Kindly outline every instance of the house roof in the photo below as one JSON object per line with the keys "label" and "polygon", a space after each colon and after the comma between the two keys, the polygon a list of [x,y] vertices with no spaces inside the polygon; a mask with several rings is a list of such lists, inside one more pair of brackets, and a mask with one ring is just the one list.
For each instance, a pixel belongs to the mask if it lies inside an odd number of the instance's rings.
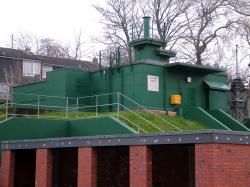
{"label": "house roof", "polygon": [[65,58],[57,57],[51,57],[47,56],[37,55],[39,58],[43,60],[44,64],[46,64],[55,67],[71,67],[88,71],[95,71],[99,69],[99,64],[97,63],[92,62],[88,61],[77,60]]}
{"label": "house roof", "polygon": [[27,59],[38,60],[42,60],[39,57],[31,52],[23,50],[8,48],[6,48],[0,47],[0,57],[10,58],[19,59]]}
{"label": "house roof", "polygon": [[34,53],[28,51],[22,50],[17,49],[7,48],[0,47],[0,59],[2,56],[2,58],[21,59],[28,59],[40,61],[43,61],[43,63],[54,67],[70,67],[80,69],[87,71],[95,71],[99,69],[99,64],[88,61],[77,60],[65,58],[57,57],[51,57],[39,55],[35,55]]}

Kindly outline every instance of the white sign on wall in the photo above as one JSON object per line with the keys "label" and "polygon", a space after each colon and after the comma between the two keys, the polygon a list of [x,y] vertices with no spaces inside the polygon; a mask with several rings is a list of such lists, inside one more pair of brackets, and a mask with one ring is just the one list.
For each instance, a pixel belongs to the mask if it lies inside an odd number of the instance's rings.
{"label": "white sign on wall", "polygon": [[148,75],[147,78],[147,87],[148,91],[152,91],[159,92],[159,76]]}

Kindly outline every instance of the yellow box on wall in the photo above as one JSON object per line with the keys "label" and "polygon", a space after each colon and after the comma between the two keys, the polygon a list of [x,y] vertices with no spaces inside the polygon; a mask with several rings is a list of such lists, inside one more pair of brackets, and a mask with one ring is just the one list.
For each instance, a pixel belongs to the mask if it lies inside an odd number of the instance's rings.
{"label": "yellow box on wall", "polygon": [[181,96],[179,95],[171,95],[171,104],[173,105],[177,105],[181,104]]}

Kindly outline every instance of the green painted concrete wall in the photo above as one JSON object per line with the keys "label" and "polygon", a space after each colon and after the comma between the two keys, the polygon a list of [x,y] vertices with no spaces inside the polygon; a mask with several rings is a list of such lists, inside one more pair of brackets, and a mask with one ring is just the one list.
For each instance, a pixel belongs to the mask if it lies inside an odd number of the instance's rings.
{"label": "green painted concrete wall", "polygon": [[[207,88],[204,81],[208,80],[222,83],[227,84],[227,78],[225,75],[211,74],[208,75],[194,72],[178,71],[178,72],[171,70],[167,70],[166,75],[166,108],[172,110],[174,109],[170,102],[170,96],[174,94],[180,94],[182,97],[182,102],[181,107],[183,108],[196,107],[200,107],[206,110],[215,109],[213,108],[221,109],[227,112],[227,92],[223,91],[212,91]],[[186,79],[189,75],[192,79],[192,83],[186,83]],[[216,95],[220,95],[220,97],[213,97]]]}
{"label": "green painted concrete wall", "polygon": [[[69,106],[76,106],[76,101],[75,97],[82,97],[91,95],[120,92],[149,109],[155,109],[175,111],[182,111],[170,103],[170,96],[174,94],[180,94],[182,97],[182,103],[179,107],[183,109],[191,107],[200,107],[206,110],[223,109],[221,110],[227,111],[227,99],[228,93],[224,91],[212,90],[203,82],[206,81],[212,81],[227,84],[227,79],[225,75],[213,74],[207,74],[196,72],[190,72],[186,70],[178,69],[178,71],[162,66],[138,63],[131,66],[127,65],[116,69],[107,69],[97,72],[91,73],[73,69],[62,69],[48,73],[48,77],[45,82],[23,86],[16,87],[13,92],[29,93],[49,95],[54,95],[72,97],[69,101]],[[147,91],[147,75],[159,76],[159,92],[151,91]],[[48,105],[53,105],[66,106],[66,98],[50,98],[52,99],[42,98],[41,104]],[[111,96],[103,96],[97,99],[99,104],[105,104],[117,102],[117,95]],[[91,105],[95,105],[96,101],[96,98],[91,98],[87,99],[79,99],[79,106]],[[15,101],[20,101],[25,103],[25,101],[36,104],[37,98],[28,96],[18,98],[14,96]],[[120,102],[128,107],[133,108],[138,106],[125,99]],[[99,111],[113,110],[117,107],[101,107]],[[192,79],[192,83],[186,83],[186,79],[189,75]],[[90,111],[96,110],[94,108],[87,110]]]}
{"label": "green painted concrete wall", "polygon": [[55,120],[27,118],[13,118],[6,121],[0,124],[0,141],[7,140],[35,139],[46,138],[66,137],[81,136],[109,135],[116,134],[130,134],[135,132],[129,128],[122,123],[112,118],[108,117],[98,117],[96,118],[83,119],[75,120]]}
{"label": "green painted concrete wall", "polygon": [[[170,100],[170,96],[174,94],[180,94],[182,97],[182,103],[181,107],[185,108],[188,107],[201,107],[206,110],[219,108],[227,112],[227,92],[224,91],[210,90],[206,87],[204,81],[208,80],[227,84],[227,78],[225,75],[213,74],[203,74],[194,72],[180,71],[172,71],[160,66],[145,64],[136,64],[131,67],[126,66],[118,70],[114,69],[107,71],[105,75],[103,72],[96,72],[91,75],[91,80],[94,84],[92,94],[100,94],[105,93],[120,92],[144,106],[151,109],[161,109],[176,110],[175,106],[171,105]],[[147,91],[147,75],[152,75],[159,76],[159,92]],[[186,76],[192,76],[192,83],[186,83]],[[133,107],[132,102],[126,102],[125,106]],[[112,97],[111,101],[116,101],[116,98]],[[108,103],[108,98],[104,101]]]}
{"label": "green painted concrete wall", "polygon": [[60,137],[64,137],[69,135],[68,132],[68,122],[63,120],[52,120],[40,119],[18,118],[14,118],[2,123],[0,123],[0,141],[5,140],[13,140],[30,139],[49,138]]}
{"label": "green painted concrete wall", "polygon": [[215,118],[203,109],[199,107],[191,107],[193,108],[188,108],[184,109],[184,116],[187,120],[188,119],[199,122],[206,126],[209,129],[217,129],[226,130],[230,130],[230,129],[217,119]]}
{"label": "green painted concrete wall", "polygon": [[156,52],[156,47],[154,46],[147,45],[143,45],[139,48],[135,48],[135,60],[144,60],[146,59],[157,60],[161,61],[166,64],[169,62],[169,56],[168,58],[161,55],[158,55],[157,50]]}
{"label": "green painted concrete wall", "polygon": [[[149,108],[155,108],[159,109],[164,107],[163,97],[164,97],[163,83],[164,81],[163,77],[164,73],[164,68],[160,66],[157,66],[145,64],[136,64],[132,66],[125,66],[119,69],[115,69],[109,70],[105,75],[102,70],[102,72],[96,72],[91,75],[91,82],[93,82],[93,94],[111,93],[116,92],[120,92],[139,103]],[[159,82],[160,88],[159,92],[147,91],[147,75],[152,75],[159,76]],[[122,101],[124,105],[132,108],[137,106],[125,99]],[[111,101],[116,101],[116,96],[111,98]],[[107,97],[105,101],[107,101]]]}
{"label": "green painted concrete wall", "polygon": [[101,118],[93,118],[81,120],[74,120],[70,121],[69,132],[69,133],[71,137],[76,136],[81,136],[100,135],[120,134],[132,134],[132,130],[120,124],[120,123],[113,119],[109,117],[105,117]]}
{"label": "green painted concrete wall", "polygon": [[229,128],[232,130],[237,131],[248,131],[250,130],[238,121],[236,120],[228,114],[223,111],[219,109],[215,109],[217,110],[213,110],[209,112],[211,115],[220,121],[224,124]]}
{"label": "green painted concrete wall", "polygon": [[244,123],[244,126],[250,129],[250,118],[247,118]]}
{"label": "green painted concrete wall", "polygon": [[[53,138],[64,137],[87,136],[105,135],[124,134],[134,134],[134,131],[117,120],[109,117],[97,117],[99,118],[94,118],[74,120],[52,120],[44,119],[22,118],[13,118],[1,123],[0,124],[0,142],[6,140],[17,140],[32,139]],[[0,148],[0,160],[1,158],[1,146]]]}
{"label": "green painted concrete wall", "polygon": [[[67,69],[61,69],[54,71],[48,73],[46,81],[39,83],[31,84],[20,86],[14,88],[14,93],[23,93],[40,95],[53,96],[67,97],[71,97],[68,102],[69,106],[76,106],[76,101],[75,97],[80,96],[91,95],[90,84],[90,76],[89,72],[85,72],[80,70],[71,69],[65,68]],[[40,96],[40,105],[57,106],[66,107],[67,102],[67,98],[47,97]],[[25,103],[37,105],[38,104],[38,100],[37,96],[30,96],[24,95],[14,94],[14,103]],[[82,101],[82,104],[85,104],[84,101]],[[43,107],[39,107],[42,109]],[[26,107],[29,108],[31,107]]]}
{"label": "green painted concrete wall", "polygon": [[184,110],[184,117],[191,120],[197,121],[207,126],[207,128],[212,129],[232,130],[235,131],[249,131],[249,129],[239,122],[233,118],[228,114],[224,111],[220,109],[212,110],[208,112],[199,107],[195,107],[193,108],[188,108]]}

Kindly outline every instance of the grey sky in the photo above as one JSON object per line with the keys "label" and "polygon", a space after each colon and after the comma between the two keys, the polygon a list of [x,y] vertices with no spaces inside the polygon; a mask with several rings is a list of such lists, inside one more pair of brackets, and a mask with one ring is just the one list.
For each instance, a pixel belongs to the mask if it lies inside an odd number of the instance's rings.
{"label": "grey sky", "polygon": [[[23,32],[41,37],[48,37],[65,42],[69,42],[74,40],[74,35],[79,32],[80,28],[83,32],[85,42],[91,42],[90,39],[91,36],[96,35],[97,36],[101,34],[101,25],[99,24],[100,16],[91,5],[98,3],[104,3],[104,0],[0,0],[1,3],[0,8],[1,25],[0,32],[0,46],[5,46],[10,45],[10,35],[18,33]],[[101,46],[99,45],[88,43],[88,46],[96,45],[95,50],[98,51]]]}

